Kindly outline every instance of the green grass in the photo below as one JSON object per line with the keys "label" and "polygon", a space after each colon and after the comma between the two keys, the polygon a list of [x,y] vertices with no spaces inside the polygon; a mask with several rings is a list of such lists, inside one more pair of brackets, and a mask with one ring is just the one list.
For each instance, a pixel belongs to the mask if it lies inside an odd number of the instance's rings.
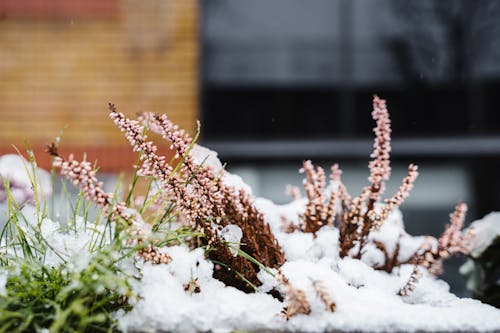
{"label": "green grass", "polygon": [[5,295],[0,296],[0,332],[35,332],[45,328],[52,332],[111,332],[117,330],[117,324],[111,314],[119,309],[128,310],[127,297],[131,296],[131,289],[128,280],[110,260],[111,256],[103,250],[93,255],[89,263],[81,272],[69,272],[64,265],[56,267],[50,267],[40,264],[21,261],[16,265],[4,267],[9,273]]}
{"label": "green grass", "polygon": [[[0,314],[0,332],[37,332],[42,330],[52,332],[107,332],[118,331],[118,326],[112,314],[118,310],[129,310],[128,299],[133,296],[130,285],[131,281],[139,277],[127,276],[120,268],[126,259],[129,265],[133,265],[134,255],[138,248],[127,245],[118,223],[112,223],[108,217],[98,213],[94,221],[86,222],[91,203],[87,201],[81,193],[75,198],[68,193],[65,182],[62,186],[62,194],[64,205],[68,207],[68,221],[62,221],[58,232],[76,237],[82,233],[90,234],[90,241],[79,255],[85,257],[85,265],[77,268],[68,256],[53,247],[43,234],[44,223],[53,223],[47,220],[48,216],[55,217],[48,210],[45,198],[39,196],[39,187],[36,172],[36,162],[33,155],[28,151],[29,161],[24,168],[31,182],[36,198],[34,202],[35,218],[26,218],[22,205],[16,202],[9,190],[8,180],[4,180],[7,198],[7,214],[5,223],[0,233],[0,274],[6,278],[5,288],[0,287]],[[61,259],[56,263],[47,260],[49,252]],[[85,224],[76,222],[81,217],[85,218]],[[179,237],[171,232],[169,238],[174,239]],[[52,171],[52,182],[58,180]]]}

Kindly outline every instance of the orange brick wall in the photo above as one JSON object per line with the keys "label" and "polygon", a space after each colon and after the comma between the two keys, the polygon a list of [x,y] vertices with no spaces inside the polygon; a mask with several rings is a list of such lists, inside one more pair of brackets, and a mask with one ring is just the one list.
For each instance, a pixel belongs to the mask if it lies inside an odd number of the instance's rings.
{"label": "orange brick wall", "polygon": [[103,163],[105,169],[112,170],[118,169],[133,160],[122,135],[107,117],[107,104],[110,100],[129,116],[139,111],[165,112],[182,127],[193,130],[198,108],[198,4],[196,0],[144,1],[125,0],[118,2],[116,15],[106,18],[92,19],[75,17],[31,19],[10,17],[4,13],[0,28],[0,152],[11,151],[10,144],[22,145],[24,139],[37,149],[53,139],[63,128],[62,145],[66,150],[87,151],[92,159],[95,154]]}

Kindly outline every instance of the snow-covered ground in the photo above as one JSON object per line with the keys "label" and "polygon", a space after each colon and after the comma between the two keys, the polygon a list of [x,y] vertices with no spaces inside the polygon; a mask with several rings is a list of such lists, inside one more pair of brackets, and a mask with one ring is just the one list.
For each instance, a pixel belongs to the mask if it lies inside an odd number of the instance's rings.
{"label": "snow-covered ground", "polygon": [[[374,246],[367,246],[361,260],[339,257],[338,229],[326,225],[315,236],[301,232],[285,233],[281,228],[282,215],[292,222],[298,223],[298,217],[306,202],[297,200],[287,205],[279,206],[265,199],[257,199],[255,204],[264,215],[286,256],[286,261],[281,270],[293,286],[304,291],[311,306],[310,315],[297,315],[287,320],[281,314],[284,304],[266,292],[279,285],[271,273],[262,270],[258,276],[263,284],[258,292],[249,294],[225,285],[212,277],[214,264],[205,258],[204,250],[177,246],[165,248],[173,260],[168,264],[153,265],[130,257],[123,262],[123,269],[137,274],[141,278],[132,282],[136,297],[130,300],[133,310],[114,314],[124,331],[229,332],[236,330],[257,332],[268,331],[320,332],[351,331],[374,332],[471,332],[500,332],[500,310],[472,299],[461,299],[450,293],[448,285],[430,274],[422,268],[423,276],[410,296],[399,296],[398,292],[407,282],[413,270],[412,265],[403,265],[389,273],[371,268],[384,260],[383,253]],[[47,254],[46,261],[48,265],[60,265],[63,259],[72,263],[68,268],[78,270],[85,265],[89,256],[88,245],[94,234],[80,217],[73,228],[61,230],[59,222],[46,219],[42,222],[41,233],[49,241],[52,248]],[[398,241],[400,246],[398,257],[403,262],[425,241],[424,237],[413,237],[404,232],[403,214],[396,209],[389,217],[380,230],[369,235],[372,239],[384,242],[389,253],[394,250]],[[499,231],[500,217],[498,213],[473,224],[478,236],[473,255],[483,251]],[[336,304],[336,312],[327,311],[311,285],[316,281],[321,281]],[[34,225],[38,221],[35,210],[28,205],[22,212]],[[246,188],[239,177],[227,174],[224,182]],[[195,280],[199,283],[199,293],[185,292],[185,284]],[[0,292],[5,290],[6,275],[0,272]]]}
{"label": "snow-covered ground", "polygon": [[[363,261],[349,258],[338,259],[337,229],[325,226],[314,239],[311,234],[296,232],[288,235],[280,230],[280,214],[284,212],[293,215],[300,209],[300,202],[278,207],[266,200],[260,199],[255,203],[264,212],[284,251],[287,259],[282,270],[294,286],[305,291],[312,310],[311,315],[298,315],[286,321],[280,314],[284,304],[266,293],[246,294],[232,287],[227,287],[212,278],[213,264],[205,259],[202,249],[191,250],[178,246],[167,249],[173,259],[169,265],[153,266],[147,263],[141,264],[142,280],[135,283],[134,288],[139,296],[131,312],[117,314],[122,328],[129,331],[143,330],[148,331],[160,330],[190,332],[204,331],[229,332],[233,330],[256,331],[287,331],[310,332],[352,331],[375,332],[415,332],[419,331],[440,332],[467,332],[471,331],[500,332],[500,310],[472,299],[461,299],[450,293],[448,285],[426,272],[411,295],[404,297],[397,295],[399,289],[404,286],[413,270],[412,266],[404,265],[390,274],[383,271],[375,270]],[[400,239],[402,257],[413,252],[424,238],[413,238],[402,231],[402,214],[397,210],[391,215],[384,228],[374,237],[388,238],[404,233]],[[334,314],[325,310],[324,305],[315,293],[311,283],[316,280],[323,282],[337,306]],[[185,293],[183,285],[197,277],[201,292],[196,294]],[[273,277],[261,270],[262,290],[268,290],[276,284]],[[373,248],[362,260],[375,261],[383,257]]]}

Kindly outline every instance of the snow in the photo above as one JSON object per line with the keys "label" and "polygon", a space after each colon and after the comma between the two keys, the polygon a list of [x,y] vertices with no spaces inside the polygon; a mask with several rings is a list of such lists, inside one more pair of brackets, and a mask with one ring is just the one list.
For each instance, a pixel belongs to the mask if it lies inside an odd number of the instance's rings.
{"label": "snow", "polygon": [[[205,259],[200,249],[191,251],[183,247],[170,247],[169,252],[174,260],[168,265],[153,266],[147,263],[142,266],[142,279],[133,286],[139,297],[131,312],[117,314],[121,327],[126,330],[193,332],[205,331],[228,332],[235,330],[259,331],[266,330],[278,331],[323,332],[336,330],[381,332],[390,331],[494,331],[500,329],[500,310],[471,299],[460,299],[449,293],[447,284],[425,273],[414,293],[404,298],[396,295],[397,291],[406,281],[412,270],[411,266],[403,266],[397,275],[374,270],[361,261],[348,258],[337,261],[326,258],[313,262],[301,259],[286,262],[282,269],[293,285],[304,290],[311,305],[312,312],[309,316],[299,315],[287,321],[279,315],[283,304],[266,293],[246,294],[232,287],[225,287],[222,283],[211,278],[213,265]],[[310,285],[313,280],[322,280],[338,307],[336,313],[328,313]],[[193,277],[198,279],[201,291],[198,295],[184,292],[183,285]]]}
{"label": "snow", "polygon": [[229,187],[233,187],[237,190],[242,190],[250,194],[252,193],[252,189],[245,183],[241,177],[235,174],[232,174],[226,171],[225,171],[223,176],[222,179],[223,184]]}
{"label": "snow", "polygon": [[[314,239],[311,234],[296,232],[287,235],[279,229],[281,214],[292,215],[299,212],[304,203],[299,201],[280,207],[265,199],[259,199],[254,203],[264,214],[284,251],[287,260],[281,269],[294,287],[304,290],[312,310],[311,315],[298,315],[287,321],[279,314],[284,305],[266,292],[277,286],[277,281],[268,273],[262,270],[258,275],[263,284],[258,293],[246,294],[232,287],[227,287],[211,277],[214,264],[205,259],[202,249],[191,250],[180,246],[166,248],[173,259],[169,265],[153,266],[147,263],[141,265],[142,279],[133,285],[138,297],[131,312],[117,314],[120,325],[125,331],[149,330],[156,331],[197,332],[201,331],[228,332],[235,330],[252,331],[323,332],[336,331],[386,332],[449,331],[500,331],[500,310],[471,299],[461,299],[449,292],[449,286],[423,269],[423,276],[412,294],[403,298],[397,295],[400,288],[404,286],[414,268],[407,264],[395,269],[391,274],[373,269],[369,264],[373,257],[381,259],[379,249],[368,249],[361,260],[338,257],[338,231],[331,227],[323,227]],[[396,240],[400,242],[401,259],[407,258],[424,241],[424,237],[412,237],[405,232],[401,212],[395,211],[381,229],[373,234],[372,238],[386,242],[389,251],[393,251]],[[334,313],[324,311],[324,306],[312,286],[314,280],[322,281],[338,308]],[[201,290],[198,294],[185,293],[183,285],[191,279],[197,279]]]}
{"label": "snow", "polygon": [[[10,189],[13,197],[19,205],[32,200],[34,195],[30,178],[28,175],[27,170],[31,173],[32,171],[30,163],[20,156],[13,154],[0,156],[0,178],[1,182],[0,187],[0,202],[6,200],[6,195],[4,187],[4,180],[8,180]],[[39,191],[39,195],[47,197],[50,196],[52,190],[50,174],[46,171],[37,167],[36,172],[37,186]]]}
{"label": "snow", "polygon": [[[268,295],[263,293],[251,294],[244,293],[232,287],[225,287],[223,283],[212,278],[213,264],[205,259],[202,248],[191,251],[184,247],[176,246],[168,249],[172,259],[171,264],[154,266],[148,263],[143,263],[141,268],[142,279],[134,284],[134,290],[140,297],[134,305],[132,311],[126,314],[122,313],[117,314],[121,327],[126,330],[135,331],[157,331],[194,332],[210,330],[216,332],[228,332],[237,327],[242,330],[258,330],[270,327],[279,327],[273,323],[281,309],[281,304]],[[188,282],[193,277],[198,279],[201,292],[196,294],[185,293],[183,284]]]}
{"label": "snow", "polygon": [[[35,207],[27,205],[20,212],[24,217],[18,224],[18,228],[22,229],[27,236],[26,238],[31,247],[38,248],[42,245],[47,247],[44,257],[44,265],[51,267],[56,267],[61,265],[67,263],[65,268],[73,272],[81,271],[85,268],[89,261],[91,256],[91,244],[104,234],[104,226],[100,224],[95,225],[91,222],[87,222],[80,216],[75,217],[74,224],[70,225],[46,218],[42,219],[38,228],[38,214]],[[34,233],[39,232],[43,240],[41,244],[38,243],[40,239]],[[109,237],[103,237],[103,244],[109,244]],[[17,251],[16,255],[21,255],[22,252]],[[9,248],[10,252],[12,252],[12,248]]]}
{"label": "snow", "polygon": [[500,212],[492,212],[481,219],[472,223],[468,229],[473,230],[475,236],[473,239],[472,250],[471,255],[474,257],[479,257],[494,240],[498,237],[500,237]]}
{"label": "snow", "polygon": [[[334,228],[322,228],[316,238],[297,232],[290,234],[278,232],[279,240],[283,243],[287,261],[281,268],[294,287],[304,290],[313,310],[309,316],[299,315],[287,321],[279,314],[284,304],[265,292],[277,286],[275,279],[268,272],[260,271],[259,278],[264,282],[258,293],[247,294],[212,278],[214,265],[205,258],[204,250],[200,248],[192,250],[184,246],[173,246],[164,249],[172,256],[172,262],[167,265],[154,265],[140,261],[135,264],[142,278],[133,282],[133,288],[137,297],[131,300],[133,307],[129,313],[120,312],[115,315],[124,331],[157,331],[196,332],[210,330],[214,332],[229,332],[233,330],[256,331],[278,331],[322,332],[338,330],[379,332],[392,331],[414,332],[419,331],[500,331],[500,310],[470,299],[460,299],[450,293],[448,285],[425,272],[413,293],[407,297],[397,296],[397,292],[406,282],[414,267],[405,265],[392,274],[374,270],[362,261],[349,258],[339,259],[336,251],[338,234]],[[62,263],[61,256],[70,262],[74,270],[83,269],[89,257],[88,245],[94,233],[81,218],[77,218],[74,228],[61,228],[60,224],[49,219],[42,221],[41,232],[53,249],[47,253],[46,265],[58,265]],[[314,280],[322,281],[337,306],[336,313],[325,312],[323,304],[311,287]],[[196,278],[201,291],[193,294],[186,293],[183,285]],[[23,213],[32,224],[36,222],[34,208],[24,208]],[[0,274],[0,293],[5,289],[4,275]],[[270,206],[268,201],[267,206],[279,212],[282,206]],[[293,249],[295,243],[302,252]],[[266,211],[273,215],[276,211]],[[396,213],[395,219],[402,215]]]}
{"label": "snow", "polygon": [[202,146],[198,144],[194,144],[190,152],[190,155],[193,159],[196,164],[201,165],[209,166],[213,169],[215,173],[221,172],[223,168],[222,164],[218,157],[218,153],[206,147]]}
{"label": "snow", "polygon": [[0,296],[5,296],[6,294],[6,286],[7,282],[8,274],[6,271],[0,270]]}
{"label": "snow", "polygon": [[222,228],[220,232],[220,236],[229,244],[230,250],[233,256],[237,256],[240,245],[240,242],[243,236],[242,230],[239,226],[231,224],[229,224]]}

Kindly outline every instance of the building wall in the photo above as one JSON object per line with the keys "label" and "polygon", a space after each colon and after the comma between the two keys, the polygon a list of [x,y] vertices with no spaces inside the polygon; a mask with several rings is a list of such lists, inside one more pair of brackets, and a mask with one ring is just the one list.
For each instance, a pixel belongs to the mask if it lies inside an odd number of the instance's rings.
{"label": "building wall", "polygon": [[[107,116],[107,103],[112,100],[123,113],[133,116],[135,112],[148,111],[167,113],[171,119],[182,127],[193,131],[198,108],[198,5],[196,0],[154,1],[116,1],[114,6],[108,7],[106,16],[92,15],[92,7],[78,8],[74,11],[68,10],[56,12],[53,7],[40,5],[40,1],[29,0],[38,5],[16,11],[16,1],[6,1],[0,8],[0,94],[0,149],[2,153],[12,151],[11,144],[22,146],[25,139],[37,150],[60,134],[63,129],[62,149],[66,151],[87,152],[90,158],[99,158],[101,168],[111,171],[119,169],[135,160],[125,140]],[[102,10],[95,1],[97,13]]]}

